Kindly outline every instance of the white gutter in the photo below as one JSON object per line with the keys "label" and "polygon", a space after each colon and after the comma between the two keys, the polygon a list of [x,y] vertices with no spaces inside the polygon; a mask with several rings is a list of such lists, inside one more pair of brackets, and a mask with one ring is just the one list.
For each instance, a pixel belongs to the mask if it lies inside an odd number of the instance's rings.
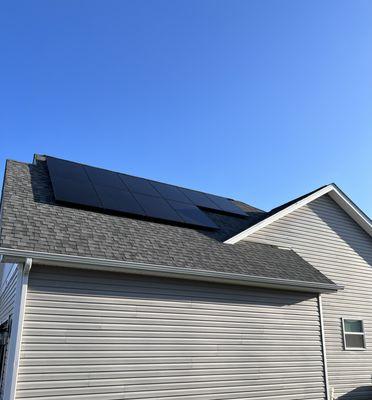
{"label": "white gutter", "polygon": [[152,264],[95,258],[33,251],[4,248],[0,248],[0,253],[3,257],[3,262],[16,262],[28,258],[32,258],[34,264],[88,269],[92,269],[140,274],[208,281],[251,286],[318,293],[335,291],[344,288],[334,284],[312,282],[246,275],[224,272],[182,268],[176,267]]}
{"label": "white gutter", "polygon": [[27,258],[24,263],[18,265],[18,281],[17,285],[14,309],[12,317],[8,355],[7,366],[4,388],[4,400],[14,400],[15,398],[18,372],[20,351],[22,336],[25,309],[29,274],[32,264],[32,258]]}

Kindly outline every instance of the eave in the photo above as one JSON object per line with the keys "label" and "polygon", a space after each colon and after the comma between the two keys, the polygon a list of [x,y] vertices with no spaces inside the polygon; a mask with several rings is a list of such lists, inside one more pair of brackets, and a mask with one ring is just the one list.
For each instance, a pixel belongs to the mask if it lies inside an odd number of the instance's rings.
{"label": "eave", "polygon": [[310,282],[287,279],[257,276],[208,270],[189,269],[171,266],[142,263],[117,260],[112,260],[71,255],[49,253],[27,250],[22,250],[6,248],[0,248],[1,263],[22,263],[27,259],[32,259],[33,265],[43,265],[76,268],[94,270],[99,270],[148,275],[204,281],[255,287],[307,292],[314,293],[321,293],[332,292],[342,289],[344,287],[329,283]]}

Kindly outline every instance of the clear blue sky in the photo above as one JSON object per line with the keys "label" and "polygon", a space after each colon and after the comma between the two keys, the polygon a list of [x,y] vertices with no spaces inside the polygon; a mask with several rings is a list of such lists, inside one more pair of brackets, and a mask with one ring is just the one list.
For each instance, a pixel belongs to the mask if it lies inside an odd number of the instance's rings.
{"label": "clear blue sky", "polygon": [[7,158],[31,162],[33,152],[47,154],[240,199],[262,208],[268,209],[326,183],[335,182],[368,214],[372,214],[372,1],[368,0],[223,0],[134,0],[31,0],[2,2],[0,17],[0,157],[2,169]]}

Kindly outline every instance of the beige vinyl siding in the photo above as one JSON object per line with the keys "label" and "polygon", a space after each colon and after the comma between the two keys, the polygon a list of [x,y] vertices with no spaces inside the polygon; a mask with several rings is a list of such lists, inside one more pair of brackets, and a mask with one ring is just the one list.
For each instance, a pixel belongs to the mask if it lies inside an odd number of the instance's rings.
{"label": "beige vinyl siding", "polygon": [[17,287],[17,283],[19,278],[19,274],[17,268],[15,267],[10,270],[8,276],[4,278],[4,285],[2,288],[0,296],[0,324],[8,320],[13,313],[15,301]]}
{"label": "beige vinyl siding", "polygon": [[[291,247],[302,257],[338,284],[345,286],[345,290],[334,294],[323,295],[323,305],[327,354],[330,384],[335,390],[335,398],[350,399],[372,399],[372,238],[363,230],[327,195],[318,199],[265,227],[248,237],[247,240],[278,244]],[[343,350],[343,343],[341,321],[342,317],[363,320],[366,332],[367,350],[363,351],[357,351]]]}
{"label": "beige vinyl siding", "polygon": [[[0,296],[0,324],[4,323],[12,317],[13,317],[15,303],[16,299],[18,283],[20,278],[20,272],[15,265],[6,270],[6,276],[3,276],[3,285]],[[7,371],[7,366],[8,356],[7,351],[5,355],[4,366],[4,374],[1,378],[0,385],[0,399],[3,399],[4,382],[5,382]]]}
{"label": "beige vinyl siding", "polygon": [[26,308],[17,391],[17,399],[48,400],[108,400],[121,399],[184,400],[241,400],[245,399],[274,400],[324,399],[324,382],[317,300],[311,294],[248,288],[237,286],[64,268],[34,267],[31,271]]}

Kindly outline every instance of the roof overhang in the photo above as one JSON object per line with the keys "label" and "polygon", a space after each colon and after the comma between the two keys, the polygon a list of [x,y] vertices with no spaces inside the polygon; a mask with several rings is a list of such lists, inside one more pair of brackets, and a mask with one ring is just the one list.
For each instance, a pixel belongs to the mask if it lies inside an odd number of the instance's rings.
{"label": "roof overhang", "polygon": [[23,263],[27,259],[31,258],[33,265],[41,265],[76,268],[94,270],[100,270],[127,273],[149,275],[203,281],[267,288],[315,293],[320,293],[331,292],[343,289],[343,287],[333,284],[282,279],[278,278],[265,277],[223,272],[207,270],[189,269],[177,267],[115,260],[60,254],[5,248],[0,248],[1,263]]}
{"label": "roof overhang", "polygon": [[334,184],[330,184],[312,193],[308,196],[268,217],[245,230],[237,234],[225,241],[228,244],[234,244],[287,215],[322,196],[327,194],[363,229],[372,237],[372,223],[368,216],[361,211],[351,200],[348,196],[347,196]]}

